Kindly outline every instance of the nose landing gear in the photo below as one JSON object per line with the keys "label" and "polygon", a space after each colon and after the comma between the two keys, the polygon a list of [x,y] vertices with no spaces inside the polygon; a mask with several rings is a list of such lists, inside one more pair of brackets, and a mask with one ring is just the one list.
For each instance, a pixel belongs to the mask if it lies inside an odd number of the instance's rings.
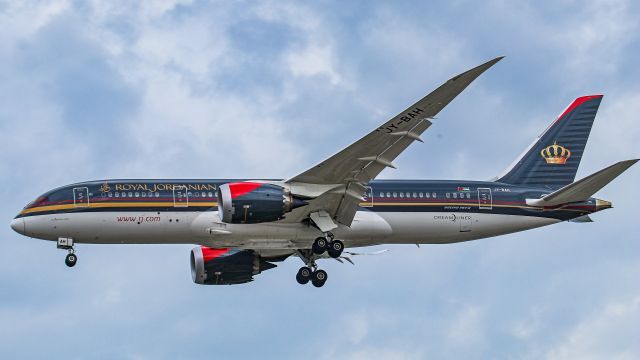
{"label": "nose landing gear", "polygon": [[72,238],[58,238],[57,243],[57,248],[61,249],[68,250],[68,253],[65,258],[65,264],[69,267],[74,267],[77,261],[77,256],[75,252],[73,240]]}
{"label": "nose landing gear", "polygon": [[69,267],[74,267],[77,261],[77,256],[71,251],[65,258],[65,264]]}

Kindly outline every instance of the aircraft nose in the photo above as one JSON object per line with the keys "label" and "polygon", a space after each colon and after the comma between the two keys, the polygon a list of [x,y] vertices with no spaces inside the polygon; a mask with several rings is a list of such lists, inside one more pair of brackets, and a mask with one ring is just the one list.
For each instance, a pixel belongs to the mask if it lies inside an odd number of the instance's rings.
{"label": "aircraft nose", "polygon": [[25,223],[23,218],[16,218],[11,221],[11,228],[18,233],[24,235],[25,231]]}

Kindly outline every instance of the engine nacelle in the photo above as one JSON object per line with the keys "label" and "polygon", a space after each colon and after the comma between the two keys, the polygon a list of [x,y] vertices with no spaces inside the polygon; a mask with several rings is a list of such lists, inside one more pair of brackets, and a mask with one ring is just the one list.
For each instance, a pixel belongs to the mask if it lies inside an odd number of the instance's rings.
{"label": "engine nacelle", "polygon": [[285,214],[296,208],[308,204],[304,201],[292,196],[289,190],[283,187],[267,183],[247,182],[239,182],[237,183],[228,183],[219,186],[217,191],[218,207],[219,214],[222,221],[228,223],[243,223],[247,224],[277,221],[285,217]]}
{"label": "engine nacelle", "polygon": [[276,265],[263,260],[259,255],[250,250],[243,250],[227,248],[219,249],[215,249],[201,246],[192,249],[190,262],[193,281],[198,284],[211,285],[228,285],[244,283],[252,281],[254,276],[266,270],[276,267]]}

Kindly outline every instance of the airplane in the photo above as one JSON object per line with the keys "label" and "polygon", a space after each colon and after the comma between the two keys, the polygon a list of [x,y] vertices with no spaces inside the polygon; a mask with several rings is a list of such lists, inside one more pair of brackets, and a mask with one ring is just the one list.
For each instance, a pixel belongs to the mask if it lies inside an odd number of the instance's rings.
{"label": "airplane", "polygon": [[298,175],[285,179],[145,180],[104,180],[75,183],[48,191],[26,206],[11,222],[12,229],[25,236],[57,242],[57,247],[68,251],[64,262],[71,268],[76,264],[75,243],[118,244],[196,244],[189,255],[192,279],[196,284],[227,285],[251,282],[255,276],[290,257],[298,257],[304,264],[296,274],[297,283],[323,287],[328,277],[327,272],[318,268],[317,261],[324,258],[352,262],[352,256],[361,255],[344,249],[384,244],[438,244],[468,241],[522,231],[565,221],[589,222],[591,214],[612,207],[611,202],[591,197],[640,159],[620,161],[580,180],[574,179],[603,95],[582,96],[574,100],[504,173],[489,181],[449,180],[375,180],[382,170],[396,167],[392,162],[413,142],[423,142],[422,135],[433,123],[436,115],[480,75],[504,57],[498,57],[452,78],[408,108],[344,149]]}

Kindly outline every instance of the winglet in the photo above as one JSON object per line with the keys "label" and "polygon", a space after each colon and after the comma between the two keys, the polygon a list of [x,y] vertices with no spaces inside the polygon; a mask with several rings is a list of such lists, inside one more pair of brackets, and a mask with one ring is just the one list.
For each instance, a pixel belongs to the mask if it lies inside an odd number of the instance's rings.
{"label": "winglet", "polygon": [[464,72],[455,76],[450,79],[447,83],[452,82],[460,80],[459,79],[464,77],[467,83],[460,91],[460,92],[474,80],[480,75],[498,62],[504,58],[504,56],[499,56],[482,64]]}

